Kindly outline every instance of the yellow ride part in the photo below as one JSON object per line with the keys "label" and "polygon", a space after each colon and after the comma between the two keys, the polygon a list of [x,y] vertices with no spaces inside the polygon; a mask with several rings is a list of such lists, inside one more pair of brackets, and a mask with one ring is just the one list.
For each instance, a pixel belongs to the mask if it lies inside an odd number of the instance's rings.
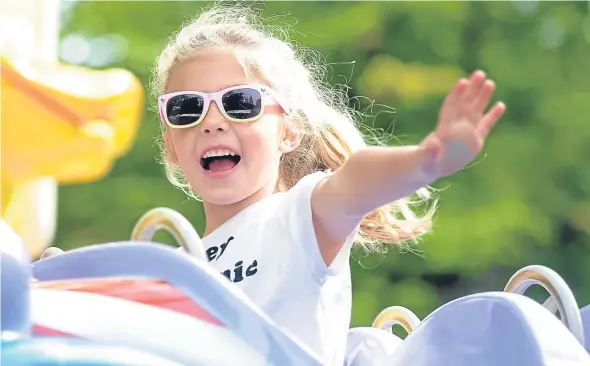
{"label": "yellow ride part", "polygon": [[34,216],[44,209],[43,202],[52,199],[42,192],[51,192],[50,183],[77,183],[94,181],[102,178],[109,172],[116,158],[126,154],[133,145],[142,115],[144,94],[140,81],[129,71],[119,69],[95,70],[63,64],[52,64],[34,68],[29,65],[17,67],[2,57],[1,108],[1,181],[2,185],[1,216],[25,241],[33,256],[38,255],[49,243],[47,238],[36,237],[33,232],[39,228],[31,227]]}

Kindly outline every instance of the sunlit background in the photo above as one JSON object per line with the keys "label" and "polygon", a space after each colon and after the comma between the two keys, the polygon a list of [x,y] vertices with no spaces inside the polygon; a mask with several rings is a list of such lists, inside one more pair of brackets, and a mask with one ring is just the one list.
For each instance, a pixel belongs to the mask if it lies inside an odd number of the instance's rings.
{"label": "sunlit background", "polygon": [[[440,207],[434,230],[418,246],[418,253],[403,253],[393,249],[386,255],[355,253],[353,261],[353,325],[368,325],[383,307],[403,304],[422,318],[440,305],[457,297],[481,291],[501,290],[514,271],[528,264],[545,264],[561,274],[573,290],[581,307],[590,303],[590,124],[590,2],[503,1],[499,2],[271,2],[263,5],[272,23],[290,27],[293,41],[319,50],[330,65],[327,77],[333,85],[349,84],[351,101],[367,115],[363,123],[392,134],[390,144],[415,144],[434,127],[442,98],[457,79],[481,67],[498,83],[497,99],[507,103],[507,114],[490,138],[484,154],[473,166],[433,186],[440,189]],[[119,159],[104,180],[59,187],[57,232],[54,244],[66,250],[87,245],[128,239],[135,221],[146,211],[159,205],[174,208],[189,218],[201,233],[204,224],[202,206],[169,184],[156,160],[157,150],[155,143],[159,121],[152,107],[154,100],[148,96],[138,137],[130,153]],[[62,62],[97,69],[119,67],[132,71],[147,87],[155,60],[170,35],[207,3],[159,1],[142,2],[64,1],[62,5],[59,56]],[[546,295],[542,290],[529,291],[540,302]],[[156,240],[172,243],[171,237],[158,233]]]}

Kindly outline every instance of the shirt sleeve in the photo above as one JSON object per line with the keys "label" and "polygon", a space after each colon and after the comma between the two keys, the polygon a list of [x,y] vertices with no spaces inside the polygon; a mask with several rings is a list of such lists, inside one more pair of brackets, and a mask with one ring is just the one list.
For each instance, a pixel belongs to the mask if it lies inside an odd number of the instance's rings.
{"label": "shirt sleeve", "polygon": [[287,216],[287,225],[292,243],[301,249],[303,258],[309,265],[315,279],[321,282],[325,276],[336,276],[349,266],[349,260],[351,248],[360,225],[351,232],[346,239],[344,244],[330,266],[327,266],[321,255],[313,223],[311,203],[311,198],[313,191],[319,182],[329,177],[330,173],[322,172],[317,172],[306,176],[299,181],[292,189],[287,192],[286,206]]}

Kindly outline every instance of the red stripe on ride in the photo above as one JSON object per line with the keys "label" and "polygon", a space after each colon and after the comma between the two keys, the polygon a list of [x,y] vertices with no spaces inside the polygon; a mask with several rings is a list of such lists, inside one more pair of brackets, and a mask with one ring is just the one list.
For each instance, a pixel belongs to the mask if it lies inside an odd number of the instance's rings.
{"label": "red stripe on ride", "polygon": [[32,331],[35,336],[51,336],[66,337],[79,338],[79,337],[69,333],[64,332],[43,326],[39,325],[34,325]]}
{"label": "red stripe on ride", "polygon": [[166,309],[189,315],[215,325],[224,326],[220,321],[177,289],[164,281],[148,279],[136,279],[106,278],[104,279],[79,279],[67,281],[54,281],[40,282],[36,284],[37,288],[72,291],[97,294],[136,302]]}

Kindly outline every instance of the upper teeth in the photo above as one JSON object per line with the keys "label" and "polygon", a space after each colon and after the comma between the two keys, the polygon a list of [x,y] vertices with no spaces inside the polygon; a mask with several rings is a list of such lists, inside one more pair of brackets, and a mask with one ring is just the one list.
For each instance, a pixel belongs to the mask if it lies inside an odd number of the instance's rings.
{"label": "upper teeth", "polygon": [[228,149],[213,149],[207,151],[203,154],[203,158],[215,157],[222,156],[233,156],[238,155],[238,154]]}

